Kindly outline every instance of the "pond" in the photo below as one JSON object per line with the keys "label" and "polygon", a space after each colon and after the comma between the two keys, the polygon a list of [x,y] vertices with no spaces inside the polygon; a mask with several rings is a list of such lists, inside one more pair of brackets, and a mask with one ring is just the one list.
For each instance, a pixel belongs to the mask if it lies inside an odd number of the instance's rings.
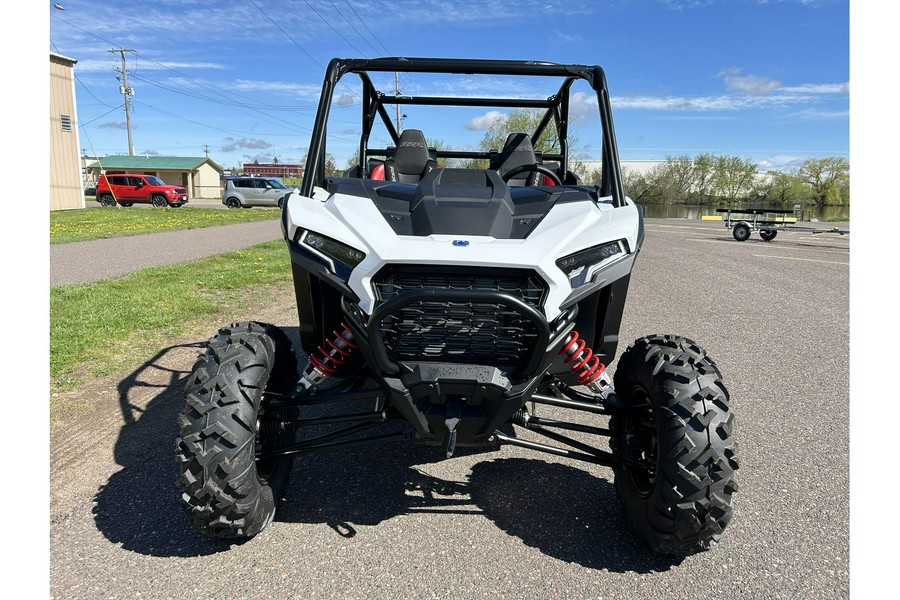
{"label": "pond", "polygon": [[[717,205],[672,205],[646,204],[644,208],[646,217],[657,218],[691,219],[700,220],[702,216],[717,215],[716,210],[721,207]],[[822,221],[850,221],[850,206],[827,206],[823,207],[807,206],[802,211],[802,221],[808,221],[815,219]]]}

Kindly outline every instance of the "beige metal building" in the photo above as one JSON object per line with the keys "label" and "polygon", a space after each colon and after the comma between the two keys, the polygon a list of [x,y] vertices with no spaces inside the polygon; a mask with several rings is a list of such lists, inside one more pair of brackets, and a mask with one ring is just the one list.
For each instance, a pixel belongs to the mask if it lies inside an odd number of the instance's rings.
{"label": "beige metal building", "polygon": [[154,175],[171,185],[185,186],[189,198],[221,198],[223,168],[210,159],[205,157],[136,156],[120,155],[100,157],[97,161],[90,163],[87,168],[88,181],[96,182],[101,172],[108,174],[126,173]]}
{"label": "beige metal building", "polygon": [[58,54],[50,53],[50,154],[49,174],[50,190],[50,210],[85,208],[80,158],[80,147],[75,95],[74,66],[78,61]]}

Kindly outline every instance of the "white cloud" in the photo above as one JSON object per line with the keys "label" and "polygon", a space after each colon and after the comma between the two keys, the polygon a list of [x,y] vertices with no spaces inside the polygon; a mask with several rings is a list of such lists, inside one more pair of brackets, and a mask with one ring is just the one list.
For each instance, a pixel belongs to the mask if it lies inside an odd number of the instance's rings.
{"label": "white cloud", "polygon": [[724,95],[693,97],[665,96],[632,96],[612,98],[613,109],[622,108],[654,110],[683,111],[732,111],[746,109],[758,109],[776,107],[783,107],[814,102],[815,99],[807,95],[779,93],[764,95]]}
{"label": "white cloud", "polygon": [[583,125],[597,118],[598,114],[598,107],[596,95],[580,92],[573,93],[570,99],[569,111],[570,119],[575,125]]}
{"label": "white cloud", "polygon": [[232,138],[226,138],[223,143],[221,150],[224,152],[232,152],[238,149],[266,149],[274,147],[271,143],[258,139],[242,138],[238,139]]}
{"label": "white cloud", "polygon": [[294,83],[279,81],[269,81],[247,80],[239,79],[234,82],[232,89],[251,92],[260,91],[285,93],[308,99],[313,99],[318,100],[321,90],[321,86],[317,84]]}
{"label": "white cloud", "polygon": [[335,101],[336,105],[343,107],[352,106],[354,103],[354,99],[351,95],[347,94],[341,94]]}
{"label": "white cloud", "polygon": [[477,131],[484,131],[490,128],[491,125],[500,119],[505,115],[499,111],[489,111],[483,115],[473,118],[465,125],[466,129]]}
{"label": "white cloud", "polygon": [[780,89],[784,92],[810,94],[840,94],[849,95],[849,83],[837,83],[833,84],[803,84],[796,86],[785,86]]}
{"label": "white cloud", "polygon": [[718,74],[725,79],[726,89],[733,92],[752,95],[767,94],[777,89],[781,88],[782,84],[779,81],[755,75],[740,75],[741,69],[737,68],[730,68],[723,70]]}

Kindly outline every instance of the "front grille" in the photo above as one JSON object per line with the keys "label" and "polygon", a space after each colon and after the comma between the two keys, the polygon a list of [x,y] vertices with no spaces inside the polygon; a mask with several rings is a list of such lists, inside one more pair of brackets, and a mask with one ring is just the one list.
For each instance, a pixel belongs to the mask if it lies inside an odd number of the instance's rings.
{"label": "front grille", "polygon": [[[429,300],[414,302],[390,314],[382,321],[381,332],[388,353],[392,360],[457,362],[492,365],[502,367],[518,364],[534,344],[539,332],[534,323],[506,306],[496,303],[455,301],[451,302]],[[518,298],[540,310],[546,293],[544,282],[535,272],[526,270],[392,265],[382,270],[373,280],[377,300],[379,304],[410,290],[429,288],[449,290],[489,290],[503,292]]]}

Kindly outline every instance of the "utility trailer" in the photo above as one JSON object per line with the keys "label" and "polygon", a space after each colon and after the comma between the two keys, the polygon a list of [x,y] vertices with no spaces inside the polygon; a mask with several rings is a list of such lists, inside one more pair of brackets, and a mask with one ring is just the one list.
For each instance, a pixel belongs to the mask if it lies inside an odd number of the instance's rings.
{"label": "utility trailer", "polygon": [[795,214],[795,210],[787,209],[761,209],[755,208],[741,209],[721,208],[715,212],[725,214],[723,220],[726,228],[731,229],[735,240],[743,242],[750,238],[752,231],[758,231],[761,239],[768,242],[775,238],[779,230],[805,231],[814,234],[826,233],[849,234],[849,230],[837,228],[816,228],[799,226],[795,225],[796,218],[786,216]]}

